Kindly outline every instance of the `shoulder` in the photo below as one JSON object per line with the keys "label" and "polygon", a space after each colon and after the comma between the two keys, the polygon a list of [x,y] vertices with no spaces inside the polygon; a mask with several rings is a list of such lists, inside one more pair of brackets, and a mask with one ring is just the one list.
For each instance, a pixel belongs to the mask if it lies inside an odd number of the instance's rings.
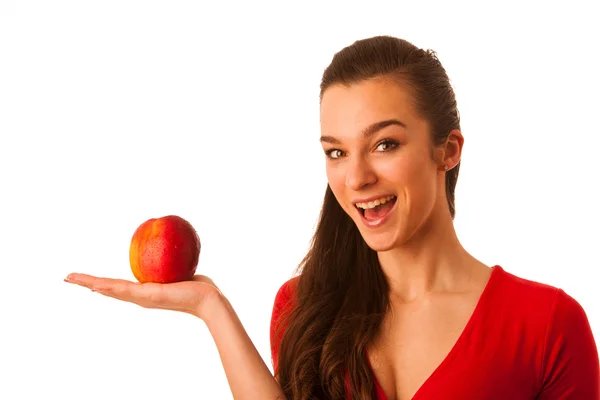
{"label": "shoulder", "polygon": [[275,301],[288,299],[291,297],[297,286],[299,276],[296,276],[289,279],[282,284],[279,288],[277,292],[275,297]]}
{"label": "shoulder", "polygon": [[581,304],[561,289],[557,289],[547,326],[543,344],[543,361],[541,367],[541,399],[563,398],[567,394],[574,396],[568,398],[600,398],[600,367],[597,348],[588,318]]}
{"label": "shoulder", "polygon": [[512,316],[517,318],[520,316],[530,322],[537,321],[547,332],[550,327],[570,322],[588,323],[587,316],[582,306],[577,300],[560,288],[534,280],[523,278],[508,272],[499,267],[495,267],[499,269],[499,276],[494,289],[495,293],[496,303],[510,311]]}
{"label": "shoulder", "polygon": [[551,285],[537,281],[521,277],[504,270],[500,266],[496,266],[497,274],[495,284],[492,288],[494,303],[498,316],[503,314],[510,316],[510,320],[516,324],[523,323],[530,327],[535,326],[541,329],[545,327],[555,306],[555,303],[561,290]]}
{"label": "shoulder", "polygon": [[544,305],[550,306],[556,296],[559,289],[551,285],[537,281],[524,278],[516,275],[504,270],[499,266],[495,266],[499,271],[498,285],[505,296],[515,297],[521,300],[525,298],[539,298]]}
{"label": "shoulder", "polygon": [[281,285],[276,293],[273,305],[270,327],[270,342],[273,366],[275,374],[278,372],[278,362],[279,346],[284,332],[286,328],[285,324],[285,317],[293,305],[294,295],[297,285],[299,277],[297,276],[288,280]]}
{"label": "shoulder", "polygon": [[569,393],[575,396],[570,398],[597,398],[588,396],[593,395],[598,396],[600,371],[599,366],[598,351],[587,315],[580,303],[573,297],[560,288],[547,284],[517,276],[502,270],[497,284],[498,304],[510,311],[512,322],[507,324],[521,332],[519,336],[521,341],[532,340],[532,348],[536,348],[537,372],[540,391],[540,399],[562,398]]}
{"label": "shoulder", "polygon": [[296,276],[284,282],[279,288],[275,296],[273,307],[272,319],[279,316],[284,309],[291,305],[298,282],[299,276]]}

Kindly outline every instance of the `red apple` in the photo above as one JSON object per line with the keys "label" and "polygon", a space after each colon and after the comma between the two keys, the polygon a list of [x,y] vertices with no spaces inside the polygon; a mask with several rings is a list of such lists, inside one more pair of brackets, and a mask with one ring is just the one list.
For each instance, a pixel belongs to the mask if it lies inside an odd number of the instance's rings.
{"label": "red apple", "polygon": [[190,223],[179,216],[171,215],[163,217],[150,219],[140,225],[134,233],[131,242],[129,256],[131,269],[136,279],[140,282],[172,283],[191,279],[195,273],[199,259],[200,247],[200,242],[198,234]]}

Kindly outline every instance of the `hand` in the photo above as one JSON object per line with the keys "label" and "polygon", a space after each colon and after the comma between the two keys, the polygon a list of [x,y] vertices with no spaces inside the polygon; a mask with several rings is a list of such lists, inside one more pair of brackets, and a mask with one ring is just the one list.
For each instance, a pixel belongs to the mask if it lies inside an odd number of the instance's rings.
{"label": "hand", "polygon": [[96,277],[84,274],[72,273],[65,278],[65,282],[77,284],[109,297],[136,304],[145,308],[170,310],[184,312],[202,318],[208,304],[222,297],[222,293],[210,278],[202,275],[195,275],[191,280],[173,283],[162,284],[158,283],[141,283],[118,279]]}

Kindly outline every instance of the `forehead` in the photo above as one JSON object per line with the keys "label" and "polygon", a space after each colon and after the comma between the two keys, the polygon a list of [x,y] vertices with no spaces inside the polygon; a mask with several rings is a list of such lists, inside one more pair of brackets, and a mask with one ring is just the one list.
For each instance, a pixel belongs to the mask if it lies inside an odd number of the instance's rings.
{"label": "forehead", "polygon": [[321,129],[323,133],[335,135],[354,134],[374,122],[391,119],[397,119],[401,121],[409,128],[424,124],[416,113],[412,103],[413,99],[408,89],[402,85],[389,79],[379,79],[362,81],[348,86],[338,84],[330,87],[323,93],[320,110]]}

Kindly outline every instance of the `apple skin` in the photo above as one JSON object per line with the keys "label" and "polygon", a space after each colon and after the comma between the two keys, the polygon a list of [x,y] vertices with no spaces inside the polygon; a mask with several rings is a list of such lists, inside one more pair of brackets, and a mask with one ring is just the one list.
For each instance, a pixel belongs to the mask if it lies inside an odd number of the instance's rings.
{"label": "apple skin", "polygon": [[174,215],[170,215],[159,218],[152,218],[141,224],[134,233],[130,244],[129,257],[131,269],[136,279],[140,282],[171,283],[189,280],[194,276],[198,264],[201,245],[198,234],[190,223],[181,217]]}

